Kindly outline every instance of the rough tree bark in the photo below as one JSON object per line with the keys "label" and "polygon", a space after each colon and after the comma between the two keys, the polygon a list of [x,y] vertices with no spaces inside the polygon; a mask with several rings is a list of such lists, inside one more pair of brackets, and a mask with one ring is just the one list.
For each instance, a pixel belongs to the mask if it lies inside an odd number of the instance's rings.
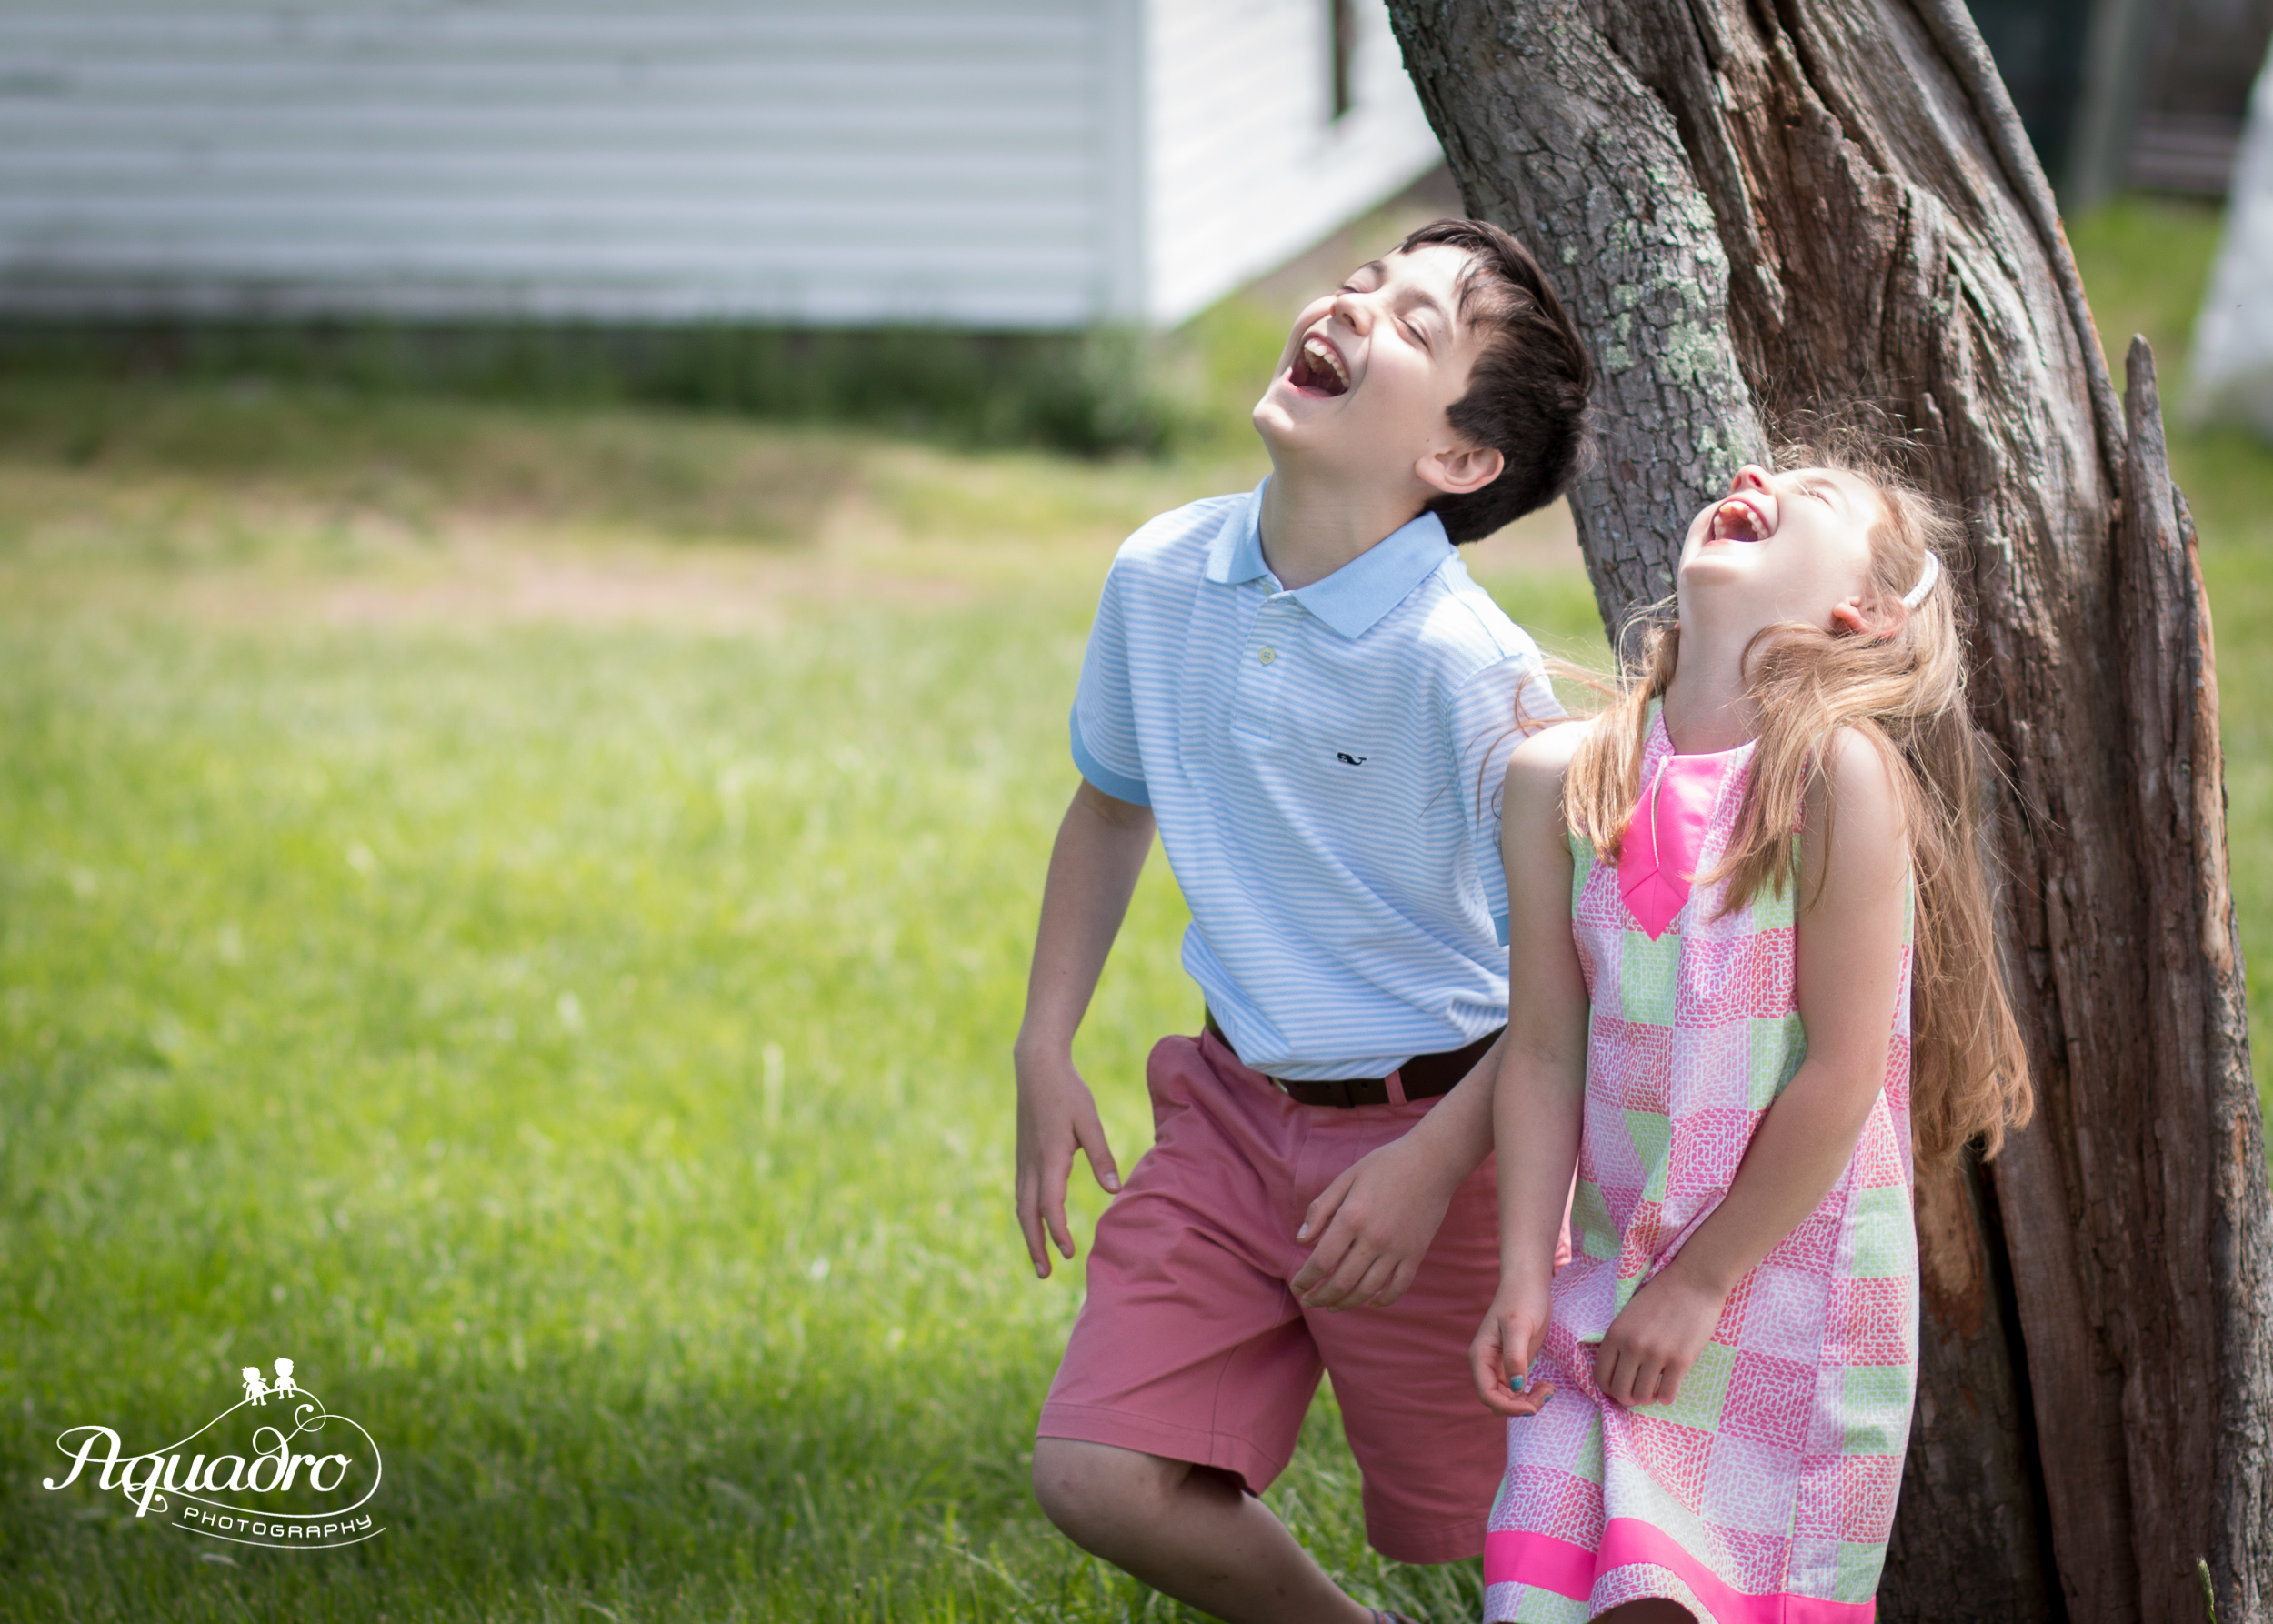
{"label": "rough tree bark", "polygon": [[1601,455],[1572,501],[1607,627],[1665,595],[1685,520],[1767,442],[1763,425],[1796,409],[1869,401],[1915,436],[1926,481],[1966,513],[1973,556],[1956,574],[1976,607],[1977,717],[2010,773],[1994,822],[2008,976],[2035,1066],[2039,1117],[1995,1162],[1925,1180],[1918,1195],[1924,1268],[1920,1398],[1882,1602],[1889,1618],[2201,1620],[2198,1559],[2208,1562],[2220,1621],[2273,1619],[2273,1228],[2227,874],[2214,667],[2190,526],[2166,468],[2150,356],[2134,344],[2127,402],[2118,402],[2048,187],[1960,0],[1390,0],[1406,61],[1473,212],[1518,232],[1557,276],[1603,367]]}

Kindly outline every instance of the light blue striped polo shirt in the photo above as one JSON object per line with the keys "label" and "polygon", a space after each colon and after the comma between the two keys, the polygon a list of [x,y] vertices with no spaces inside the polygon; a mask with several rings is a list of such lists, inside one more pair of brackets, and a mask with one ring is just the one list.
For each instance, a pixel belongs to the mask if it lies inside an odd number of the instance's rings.
{"label": "light blue striped polo shirt", "polygon": [[1260,547],[1261,488],[1197,502],[1154,519],[1124,543],[1106,580],[1072,713],[1072,755],[1085,777],[1107,795],[1152,807],[1167,857],[1192,914],[1181,957],[1243,1060],[1284,1078],[1317,1079],[1384,1075],[1415,1055],[1458,1048],[1506,1021],[1506,887],[1498,849],[1498,799],[1520,695],[1530,716],[1558,714],[1534,642],[1473,582],[1436,516],[1424,514],[1327,577],[1292,593],[1279,588]]}

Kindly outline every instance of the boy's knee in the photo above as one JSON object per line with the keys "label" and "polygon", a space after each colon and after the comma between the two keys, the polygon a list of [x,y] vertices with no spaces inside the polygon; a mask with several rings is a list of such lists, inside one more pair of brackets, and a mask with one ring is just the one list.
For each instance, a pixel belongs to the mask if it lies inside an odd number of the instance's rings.
{"label": "boy's knee", "polygon": [[1165,1509],[1167,1499],[1195,1469],[1187,1463],[1169,1460],[1133,1450],[1076,1439],[1041,1438],[1036,1440],[1031,1478],[1036,1500],[1052,1523],[1075,1542],[1094,1552],[1116,1543],[1116,1532],[1144,1525]]}

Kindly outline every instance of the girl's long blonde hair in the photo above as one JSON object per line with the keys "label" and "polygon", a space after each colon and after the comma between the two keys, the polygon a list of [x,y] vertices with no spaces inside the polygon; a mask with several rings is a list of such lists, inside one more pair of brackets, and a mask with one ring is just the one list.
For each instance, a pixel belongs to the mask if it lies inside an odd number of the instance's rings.
{"label": "girl's long blonde hair", "polygon": [[[1746,648],[1745,664],[1762,722],[1737,821],[1723,859],[1698,882],[1728,879],[1724,912],[1741,906],[1763,888],[1796,885],[1797,830],[1807,792],[1835,728],[1850,727],[1873,742],[1889,763],[1900,797],[1917,884],[1911,1028],[1913,1134],[1920,1160],[1940,1163],[1978,1136],[1993,1156],[2008,1126],[2023,1126],[2033,1109],[2026,1052],[1998,969],[1988,883],[1979,845],[1980,746],[1966,702],[1965,622],[1954,579],[1944,579],[1888,634],[1866,637],[1794,622],[1765,628]],[[1565,779],[1564,809],[1569,829],[1614,864],[1637,801],[1650,705],[1666,692],[1678,661],[1679,627],[1665,619],[1647,631],[1639,659],[1574,753]],[[1836,467],[1869,482],[1881,499],[1882,517],[1869,531],[1872,584],[1887,601],[1898,601],[1919,579],[1929,552],[1954,564],[1964,530],[1948,509],[1871,458],[1802,446],[1787,449],[1777,466]]]}

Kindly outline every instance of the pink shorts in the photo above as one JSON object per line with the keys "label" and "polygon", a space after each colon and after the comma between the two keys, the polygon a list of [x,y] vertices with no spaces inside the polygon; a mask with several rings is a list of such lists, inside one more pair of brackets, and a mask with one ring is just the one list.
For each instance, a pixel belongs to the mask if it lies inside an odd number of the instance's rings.
{"label": "pink shorts", "polygon": [[1370,1543],[1396,1561],[1433,1564],[1478,1555],[1505,1462],[1505,1425],[1480,1404],[1468,1372],[1467,1349],[1491,1303],[1498,1277],[1495,1168],[1490,1159],[1460,1186],[1411,1288],[1393,1306],[1336,1311],[1306,1309],[1287,1286],[1311,1249],[1293,1238],[1307,1204],[1347,1166],[1407,1131],[1435,1101],[1339,1108],[1297,1105],[1213,1037],[1163,1038],[1147,1063],[1157,1138],[1099,1221],[1087,1266],[1087,1293],[1040,1418],[1038,1435],[1092,1441],[1226,1469],[1259,1493],[1289,1461],[1322,1369],[1331,1372],[1351,1449],[1364,1473],[1363,1504]]}

